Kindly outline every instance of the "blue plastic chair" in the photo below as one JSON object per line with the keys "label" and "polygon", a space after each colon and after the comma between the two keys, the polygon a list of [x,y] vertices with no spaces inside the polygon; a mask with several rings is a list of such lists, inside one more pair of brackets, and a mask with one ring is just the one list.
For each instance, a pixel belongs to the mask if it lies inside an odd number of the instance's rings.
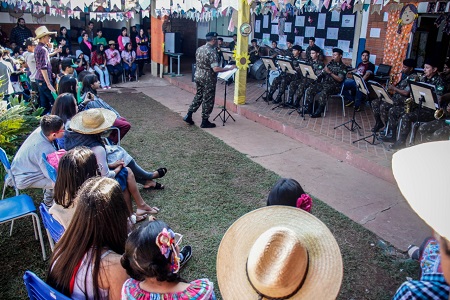
{"label": "blue plastic chair", "polygon": [[46,167],[46,169],[50,178],[53,182],[56,182],[57,175],[57,171],[56,170],[48,161],[45,153],[42,153],[42,158],[44,163]]}
{"label": "blue plastic chair", "polygon": [[26,287],[28,295],[31,300],[37,299],[38,300],[46,300],[50,299],[59,300],[64,300],[71,299],[60,292],[51,287],[38,277],[34,273],[30,271],[26,271],[23,277]]}
{"label": "blue plastic chair", "polygon": [[14,177],[12,173],[10,164],[5,151],[1,148],[0,149],[0,160],[4,166],[6,173],[4,180],[4,185],[1,199],[5,198],[4,197],[7,186],[8,186],[6,182],[8,177],[12,178],[13,183],[13,187],[15,190],[16,196],[20,195],[19,194],[19,190],[17,189]]}
{"label": "blue plastic chair", "polygon": [[62,236],[65,230],[63,226],[49,214],[45,205],[45,204],[41,203],[39,207],[39,208],[44,226],[46,229],[51,249],[53,252],[54,246],[54,244],[58,242]]}
{"label": "blue plastic chair", "polygon": [[19,219],[23,217],[30,216],[32,217],[34,231],[36,240],[39,236],[39,239],[42,251],[43,258],[45,261],[46,255],[42,235],[39,218],[36,212],[36,208],[31,197],[24,194],[18,196],[18,190],[15,185],[14,177],[10,171],[10,166],[4,150],[0,147],[0,159],[5,167],[6,171],[12,176],[13,181],[16,192],[16,196],[4,199],[0,200],[0,224],[12,221],[11,222],[10,236],[12,235],[13,225],[14,220]]}

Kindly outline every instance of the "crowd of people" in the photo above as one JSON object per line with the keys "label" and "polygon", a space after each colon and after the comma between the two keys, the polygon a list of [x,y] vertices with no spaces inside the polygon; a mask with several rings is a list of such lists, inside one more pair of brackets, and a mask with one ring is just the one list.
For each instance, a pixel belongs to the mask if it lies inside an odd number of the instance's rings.
{"label": "crowd of people", "polygon": [[[72,66],[75,76],[84,71],[96,74],[100,81],[101,88],[110,89],[112,84],[118,83],[120,79],[133,81],[144,74],[144,66],[149,57],[149,38],[143,29],[136,31],[136,26],[132,26],[130,37],[127,33],[127,28],[122,28],[121,35],[115,40],[106,41],[101,29],[97,29],[94,38],[94,23],[90,22],[86,29],[81,31],[76,50],[66,27],[61,27],[59,33],[50,31],[44,26],[37,28],[34,34],[27,28],[23,18],[18,18],[17,26],[12,29],[9,40],[5,32],[0,41],[0,69],[2,76],[0,83],[0,93],[6,101],[12,95],[17,95],[27,102],[33,94],[35,99],[39,99],[37,105],[44,108],[44,113],[48,113],[55,100],[57,84],[64,73],[64,67]],[[114,49],[119,45],[119,50]]]}

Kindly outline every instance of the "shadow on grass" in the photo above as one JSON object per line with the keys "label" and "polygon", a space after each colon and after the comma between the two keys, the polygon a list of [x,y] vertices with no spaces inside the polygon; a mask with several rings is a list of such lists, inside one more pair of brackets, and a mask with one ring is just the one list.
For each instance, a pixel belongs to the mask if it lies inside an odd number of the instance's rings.
{"label": "shadow on grass", "polygon": [[[216,253],[222,237],[230,225],[243,214],[265,205],[268,192],[279,177],[274,173],[260,166],[211,135],[195,126],[187,126],[178,115],[145,95],[127,92],[120,94],[104,94],[104,98],[132,123],[132,128],[124,139],[122,144],[143,168],[155,170],[159,167],[168,167],[168,174],[159,181],[167,187],[163,191],[141,191],[147,203],[161,208],[158,218],[168,222],[174,230],[184,235],[183,242],[193,246],[193,257],[182,272],[182,276],[188,280],[206,277],[214,281],[216,286],[216,294],[220,297],[215,274]],[[388,254],[376,246],[378,240],[377,236],[317,199],[315,199],[312,213],[322,220],[332,231],[340,247],[344,262],[344,276],[339,299],[390,299],[406,276],[418,278],[418,265],[400,253]],[[24,298],[26,294],[22,279],[25,269],[31,270],[43,278],[47,267],[40,256],[39,243],[33,239],[30,223],[16,227],[13,237],[8,236],[8,226],[0,225],[1,240],[0,245],[2,253],[0,266],[2,266],[0,299]],[[34,199],[38,205],[40,194],[35,192]]]}

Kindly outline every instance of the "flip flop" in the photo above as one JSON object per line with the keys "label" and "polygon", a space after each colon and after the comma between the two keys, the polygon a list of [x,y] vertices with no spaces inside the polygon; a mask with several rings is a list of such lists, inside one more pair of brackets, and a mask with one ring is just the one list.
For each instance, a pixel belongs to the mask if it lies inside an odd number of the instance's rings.
{"label": "flip flop", "polygon": [[160,178],[164,177],[167,172],[167,168],[163,167],[164,168],[158,168],[157,171],[159,175],[158,179],[159,178]]}
{"label": "flip flop", "polygon": [[144,215],[136,215],[136,223],[138,223],[144,221],[148,219],[148,215],[146,214],[142,214]]}
{"label": "flip flop", "polygon": [[146,210],[137,208],[136,211],[136,216],[139,216],[147,214],[158,214],[159,212],[159,208],[155,207],[152,207],[151,210]]}
{"label": "flip flop", "polygon": [[153,189],[158,190],[162,190],[166,187],[165,186],[157,182],[155,182],[155,186],[150,186],[148,187],[144,186],[143,189],[147,190],[151,190]]}

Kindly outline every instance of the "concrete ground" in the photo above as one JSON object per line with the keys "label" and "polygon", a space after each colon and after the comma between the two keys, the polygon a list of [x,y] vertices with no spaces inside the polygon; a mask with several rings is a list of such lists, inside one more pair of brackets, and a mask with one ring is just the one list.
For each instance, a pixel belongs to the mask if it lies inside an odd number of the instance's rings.
{"label": "concrete ground", "polygon": [[[420,244],[426,236],[431,235],[431,230],[408,206],[396,185],[354,167],[331,156],[239,115],[232,112],[235,122],[230,118],[223,127],[218,117],[216,120],[217,128],[205,130],[242,153],[246,154],[249,158],[266,168],[273,171],[283,177],[290,177],[299,181],[305,190],[376,234],[382,239],[392,244],[398,249],[405,250],[409,244]],[[178,87],[172,85],[166,80],[146,75],[137,82],[121,84],[108,92],[120,93],[124,89],[143,93],[164,105],[173,111],[180,114],[180,118],[184,116],[193,98],[193,94]],[[199,126],[201,121],[200,111],[194,114],[195,126]],[[219,113],[220,109],[216,106],[209,121]]]}

